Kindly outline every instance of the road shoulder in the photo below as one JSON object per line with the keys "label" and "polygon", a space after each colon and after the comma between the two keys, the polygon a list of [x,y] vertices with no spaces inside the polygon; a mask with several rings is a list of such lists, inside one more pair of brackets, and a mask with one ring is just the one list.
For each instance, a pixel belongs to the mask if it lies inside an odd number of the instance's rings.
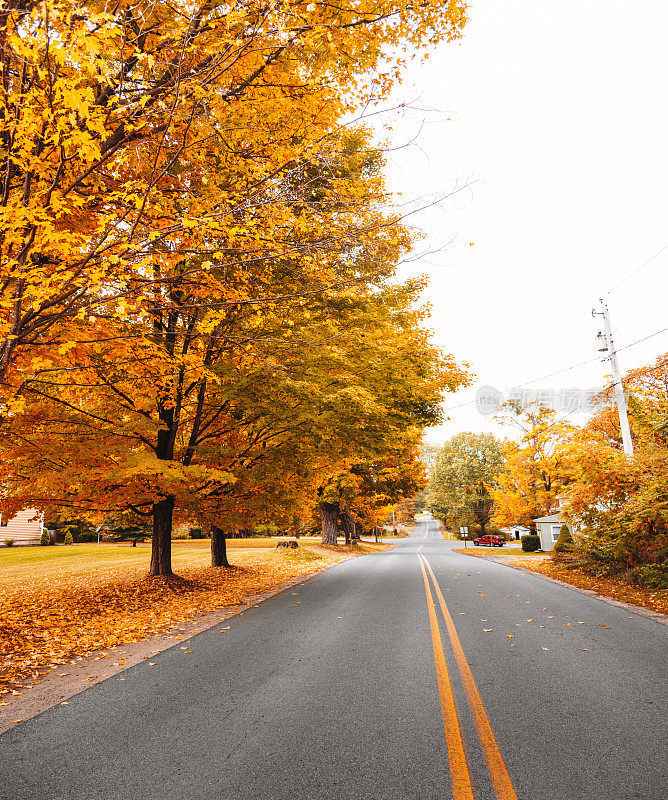
{"label": "road shoulder", "polygon": [[480,558],[518,570],[552,582],[583,594],[591,596],[610,604],[632,611],[638,615],[652,619],[662,624],[668,625],[668,615],[635,603],[630,603],[592,589],[588,589],[572,582],[557,578],[513,561],[514,556],[493,555],[480,552],[467,552],[463,549],[457,549],[453,551],[474,558]]}
{"label": "road shoulder", "polygon": [[[340,557],[336,562],[283,582],[264,591],[244,597],[239,602],[170,625],[168,629],[151,635],[136,641],[102,649],[85,656],[80,656],[39,675],[32,684],[12,690],[0,698],[0,734],[25,721],[61,703],[67,703],[69,699],[90,687],[122,672],[180,643],[187,642],[190,638],[235,616],[288,589],[305,582],[345,561],[371,554],[385,552],[396,545],[388,543],[385,548],[366,548],[350,553],[341,547],[339,553]],[[314,551],[321,549],[331,555],[331,551],[315,546]]]}

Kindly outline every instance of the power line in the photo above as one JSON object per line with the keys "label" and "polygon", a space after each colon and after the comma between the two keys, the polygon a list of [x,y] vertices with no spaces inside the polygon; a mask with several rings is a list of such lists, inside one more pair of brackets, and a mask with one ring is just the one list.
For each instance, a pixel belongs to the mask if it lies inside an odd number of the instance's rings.
{"label": "power line", "polygon": [[[518,383],[501,391],[501,395],[512,390],[512,389],[530,385],[539,381],[572,371],[586,365],[599,361],[599,357],[595,357],[590,359],[531,380]],[[620,348],[617,348],[617,352],[627,349],[661,334],[668,331],[668,327],[666,327]],[[445,409],[446,413],[472,405],[476,404],[478,400],[471,400],[453,407]]]}
{"label": "power line", "polygon": [[632,343],[616,349],[616,352],[619,352],[625,349],[627,349],[637,344],[641,343],[658,335],[664,332],[668,331],[668,326],[656,332],[638,340]]}
{"label": "power line", "polygon": [[[606,292],[606,296],[612,293],[642,270],[663,253],[668,250],[668,244],[666,244],[614,286]],[[532,363],[537,360],[556,344],[562,338],[568,333],[587,316],[588,311],[585,311],[577,318],[539,353],[533,358]]]}
{"label": "power line", "polygon": [[606,294],[609,295],[633,277],[653,261],[660,255],[668,249],[668,243],[630,273],[618,283],[609,290]]}

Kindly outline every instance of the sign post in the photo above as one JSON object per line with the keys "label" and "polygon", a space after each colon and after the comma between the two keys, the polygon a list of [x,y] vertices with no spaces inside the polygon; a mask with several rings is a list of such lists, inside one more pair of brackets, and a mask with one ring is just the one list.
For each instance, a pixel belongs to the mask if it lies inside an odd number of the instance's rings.
{"label": "sign post", "polygon": [[461,526],[460,529],[460,533],[465,543],[465,550],[467,546],[468,532],[468,527],[466,526]]}

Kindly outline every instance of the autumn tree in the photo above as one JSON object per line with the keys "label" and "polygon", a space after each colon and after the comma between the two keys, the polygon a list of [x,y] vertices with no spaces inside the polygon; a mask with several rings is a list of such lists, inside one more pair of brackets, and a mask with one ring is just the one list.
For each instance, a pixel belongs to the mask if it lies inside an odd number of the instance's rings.
{"label": "autumn tree", "polygon": [[503,463],[501,442],[491,434],[460,433],[444,444],[434,459],[430,473],[428,496],[428,508],[438,518],[455,526],[468,524],[474,520],[479,526],[483,535],[493,513],[493,499],[491,493]]}
{"label": "autumn tree", "polygon": [[576,564],[595,573],[603,574],[628,571],[633,580],[653,588],[665,588],[668,584],[668,368],[668,355],[664,354],[653,364],[630,371],[623,381],[629,394],[630,419],[635,451],[633,459],[625,456],[614,399],[614,389],[610,385],[601,395],[601,406],[589,422],[570,437],[569,444],[572,450],[571,479],[564,493],[565,509],[576,528],[578,544]]}
{"label": "autumn tree", "polygon": [[[173,512],[239,521],[243,514],[262,514],[270,495],[282,508],[310,485],[315,450],[330,463],[347,451],[343,410],[365,420],[368,394],[343,385],[350,353],[338,345],[360,296],[374,295],[409,243],[406,233],[378,210],[383,193],[378,156],[360,134],[342,135],[339,116],[371,93],[382,97],[392,83],[395,67],[369,80],[385,46],[455,37],[463,24],[462,3],[414,7],[396,3],[343,7],[301,3],[238,6],[90,6],[73,14],[66,4],[40,2],[26,10],[10,5],[3,9],[6,173],[4,230],[5,266],[2,367],[11,408],[2,435],[8,505],[31,502],[98,514],[129,509],[153,518],[152,574],[171,574],[170,539]],[[283,470],[292,477],[267,493],[266,478]]]}
{"label": "autumn tree", "polygon": [[[126,279],[143,273],[143,292],[150,292],[152,279],[163,286],[170,276],[152,275],[154,248],[160,242],[177,258],[196,252],[206,254],[210,233],[223,227],[232,235],[248,226],[244,211],[254,207],[257,230],[263,226],[261,208],[274,178],[337,126],[342,115],[388,93],[401,62],[386,56],[401,44],[416,48],[459,36],[465,21],[465,4],[460,0],[414,5],[397,0],[338,4],[289,0],[266,3],[131,3],[74,5],[68,0],[8,0],[0,12],[2,79],[0,83],[2,186],[0,312],[0,377],[7,401],[14,397],[27,376],[48,366],[53,352],[71,346],[70,320],[85,320],[92,307],[116,314],[119,298],[135,297],[139,287]],[[266,242],[263,251],[274,254],[280,242]]]}
{"label": "autumn tree", "polygon": [[497,486],[491,489],[491,495],[494,501],[494,521],[499,527],[519,524],[535,529],[534,519],[549,513],[570,478],[571,456],[568,441],[574,429],[572,425],[556,419],[556,411],[542,406],[522,408],[509,403],[502,412],[502,418],[515,427],[519,434],[518,440],[507,440],[503,446],[503,467],[499,472]]}

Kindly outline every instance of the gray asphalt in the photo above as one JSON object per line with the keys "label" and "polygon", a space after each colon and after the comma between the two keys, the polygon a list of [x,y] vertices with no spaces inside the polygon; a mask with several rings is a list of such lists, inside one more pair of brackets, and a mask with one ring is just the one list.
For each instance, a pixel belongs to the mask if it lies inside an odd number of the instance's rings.
{"label": "gray asphalt", "polygon": [[[509,567],[454,553],[433,522],[420,524],[414,535],[389,552],[348,561],[154,657],[81,693],[0,736],[0,797],[4,800],[186,799],[191,800],[371,800],[451,798],[452,792],[424,585],[417,555],[418,549],[430,562],[441,587],[519,800],[666,800],[666,625]],[[443,645],[477,800],[492,800],[495,796],[445,626],[438,610]]]}

